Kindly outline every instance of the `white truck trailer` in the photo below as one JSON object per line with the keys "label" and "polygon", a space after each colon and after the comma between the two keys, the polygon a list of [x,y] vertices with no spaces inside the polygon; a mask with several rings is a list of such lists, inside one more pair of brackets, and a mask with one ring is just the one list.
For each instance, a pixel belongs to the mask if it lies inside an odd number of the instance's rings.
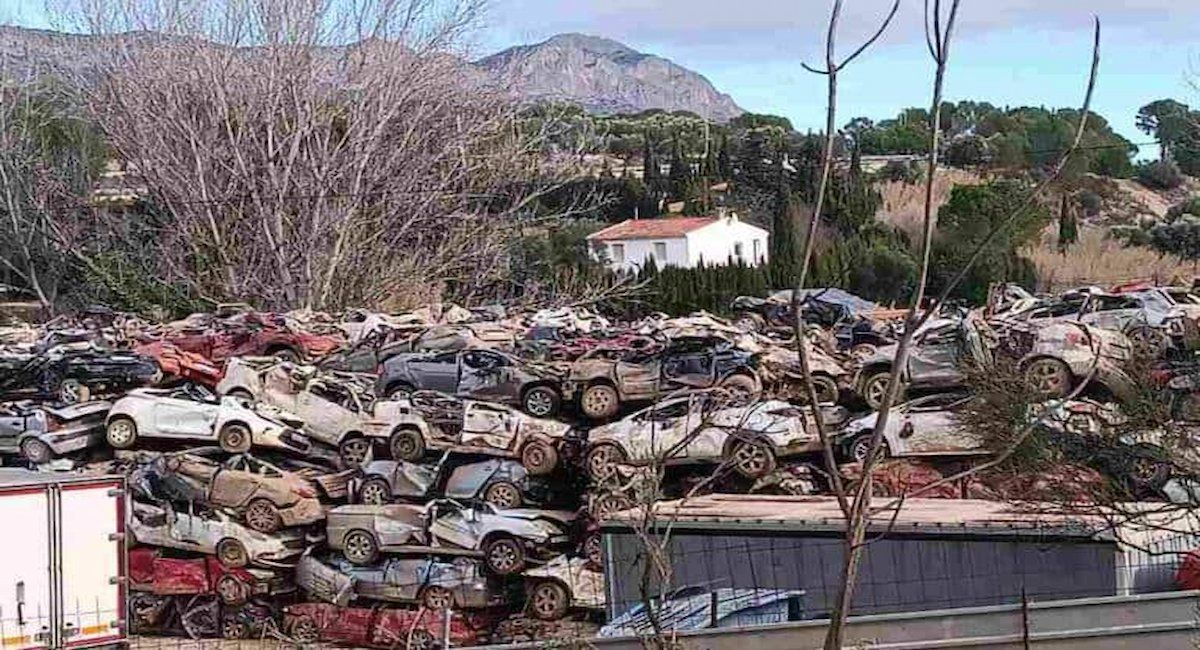
{"label": "white truck trailer", "polygon": [[15,469],[0,469],[0,650],[71,649],[122,645],[128,640],[125,619],[125,546],[124,537],[126,500],[123,477],[60,475]]}

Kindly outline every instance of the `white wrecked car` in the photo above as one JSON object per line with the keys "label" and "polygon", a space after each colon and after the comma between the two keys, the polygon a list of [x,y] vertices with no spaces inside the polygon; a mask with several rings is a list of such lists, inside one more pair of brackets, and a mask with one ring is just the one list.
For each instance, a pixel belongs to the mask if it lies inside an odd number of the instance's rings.
{"label": "white wrecked car", "polygon": [[527,603],[526,608],[536,618],[548,621],[561,619],[572,609],[602,609],[606,604],[604,575],[583,558],[562,555],[543,566],[525,571],[523,575],[526,581]]}
{"label": "white wrecked car", "polygon": [[287,560],[301,554],[307,545],[302,533],[286,531],[268,535],[253,530],[237,522],[233,518],[218,511],[196,514],[165,509],[157,506],[134,502],[128,524],[134,542],[142,544],[215,555],[223,565],[236,568],[254,564],[271,567],[289,567]]}
{"label": "white wrecked car", "polygon": [[[886,457],[932,456],[936,457],[990,455],[991,451],[985,448],[983,438],[960,425],[955,412],[973,398],[961,392],[951,392],[931,395],[914,399],[891,408],[883,437],[882,454]],[[877,412],[851,421],[833,440],[847,460],[861,463],[865,461],[869,452],[871,437],[877,421]]]}
{"label": "white wrecked car", "polygon": [[506,591],[496,580],[485,575],[481,564],[476,560],[461,557],[448,561],[431,557],[421,558],[389,558],[373,566],[359,567],[337,556],[321,560],[309,555],[302,557],[296,569],[296,583],[308,596],[344,607],[360,598],[391,602],[419,604],[434,611],[450,608],[485,608],[505,604],[508,600]]}
{"label": "white wrecked car", "polygon": [[232,398],[219,398],[205,388],[190,385],[166,389],[134,389],[113,404],[106,419],[106,439],[113,448],[122,449],[133,447],[139,438],[151,438],[214,441],[224,450],[231,453],[245,452],[255,446],[306,452],[310,446],[308,438],[301,432],[278,420],[263,416],[243,402]]}
{"label": "white wrecked car", "polygon": [[[777,458],[820,452],[820,442],[810,409],[775,400],[759,402],[746,406],[734,406],[712,393],[694,393],[664,400],[613,423],[595,428],[589,434],[585,468],[593,478],[605,478],[618,464],[647,465],[658,459],[668,464],[728,462],[739,473],[750,478],[758,478],[773,471]],[[841,406],[821,405],[824,420],[832,429],[847,420],[847,411]]]}

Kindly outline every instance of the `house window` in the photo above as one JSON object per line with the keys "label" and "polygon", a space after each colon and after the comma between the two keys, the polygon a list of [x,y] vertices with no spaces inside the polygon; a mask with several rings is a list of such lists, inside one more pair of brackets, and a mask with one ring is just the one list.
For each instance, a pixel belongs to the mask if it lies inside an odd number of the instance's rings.
{"label": "house window", "polygon": [[653,254],[655,259],[659,261],[665,261],[667,257],[667,250],[665,242],[655,242]]}
{"label": "house window", "polygon": [[744,259],[744,248],[742,242],[736,242],[734,245],[734,255],[736,259],[740,261]]}
{"label": "house window", "polygon": [[613,244],[611,247],[611,254],[613,262],[620,263],[625,263],[625,248],[623,244]]}
{"label": "house window", "polygon": [[756,239],[752,243],[753,253],[753,261],[757,262],[761,259],[760,240]]}

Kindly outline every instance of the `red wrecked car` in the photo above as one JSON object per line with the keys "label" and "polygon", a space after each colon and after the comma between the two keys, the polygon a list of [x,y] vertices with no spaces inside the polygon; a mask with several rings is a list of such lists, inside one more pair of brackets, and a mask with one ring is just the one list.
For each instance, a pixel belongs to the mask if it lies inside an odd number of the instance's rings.
{"label": "red wrecked car", "polygon": [[186,352],[200,355],[220,367],[228,358],[238,356],[274,356],[296,363],[323,357],[342,347],[344,343],[342,337],[303,332],[291,329],[280,315],[250,311],[223,318],[218,318],[192,329],[165,333],[163,340]]}
{"label": "red wrecked car", "polygon": [[132,549],[128,555],[128,567],[131,590],[150,592],[157,595],[217,595],[227,605],[239,605],[245,603],[253,596],[278,594],[294,590],[294,585],[278,574],[268,570],[249,568],[226,568],[213,556],[188,559],[164,557],[159,549],[141,547]]}
{"label": "red wrecked car", "polygon": [[210,361],[202,355],[185,351],[166,341],[157,341],[139,345],[133,349],[136,353],[154,358],[162,369],[164,374],[211,387],[215,387],[225,375],[222,367]]}
{"label": "red wrecked car", "polygon": [[[325,603],[300,603],[284,608],[284,632],[297,642],[306,645],[321,642],[338,643],[357,647],[394,648],[406,648],[410,650],[429,650],[442,647],[441,640],[446,610],[418,609],[399,609],[380,606],[370,608],[358,607],[342,607]],[[494,617],[481,613],[450,612],[449,641],[452,647],[479,645],[487,642],[495,622]]]}

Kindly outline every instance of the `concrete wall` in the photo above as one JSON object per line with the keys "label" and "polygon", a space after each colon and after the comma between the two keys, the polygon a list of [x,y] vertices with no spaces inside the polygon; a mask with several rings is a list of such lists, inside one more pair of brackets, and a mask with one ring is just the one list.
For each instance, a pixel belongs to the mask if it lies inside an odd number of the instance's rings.
{"label": "concrete wall", "polygon": [[[702,258],[706,264],[726,264],[730,258],[734,257],[735,245],[741,242],[743,250],[743,259],[747,265],[757,265],[765,263],[769,259],[768,244],[768,233],[764,230],[741,221],[734,217],[728,217],[687,234],[687,245],[689,266],[696,266]],[[758,260],[754,259],[754,241],[758,241]]]}

